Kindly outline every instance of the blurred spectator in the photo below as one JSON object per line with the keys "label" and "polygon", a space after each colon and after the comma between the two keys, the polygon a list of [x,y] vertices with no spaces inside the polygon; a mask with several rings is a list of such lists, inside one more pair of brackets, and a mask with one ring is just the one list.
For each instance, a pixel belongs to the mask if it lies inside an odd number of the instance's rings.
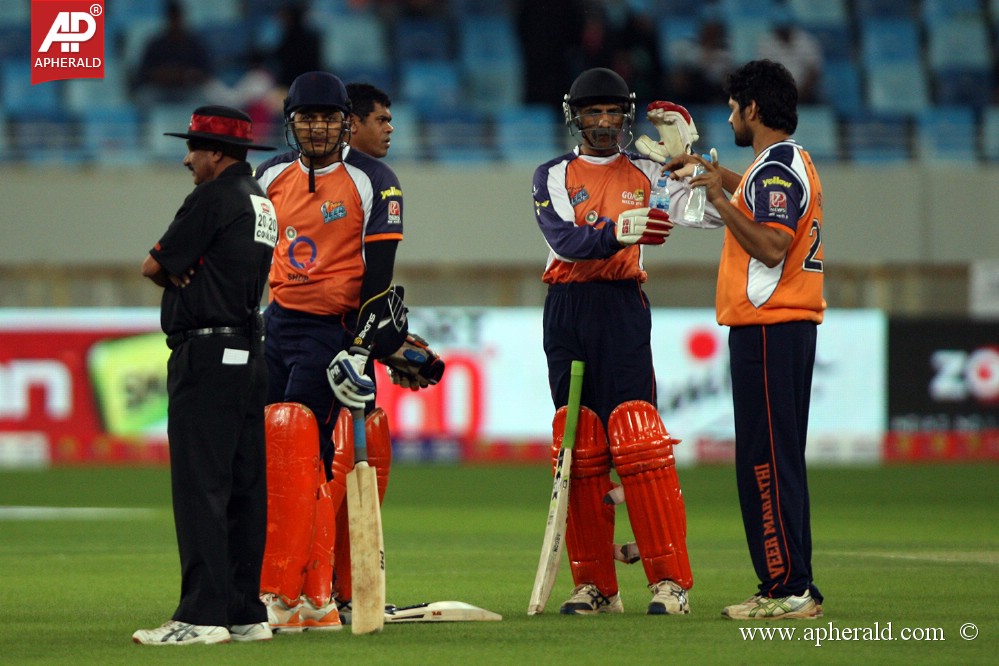
{"label": "blurred spectator", "polygon": [[768,59],[783,64],[791,73],[798,87],[798,104],[818,103],[823,63],[821,45],[816,38],[797,25],[791,7],[785,7],[786,11],[780,12],[771,32],[762,37],[757,47],[757,56],[761,59]]}
{"label": "blurred spectator", "polygon": [[134,76],[132,88],[136,104],[145,105],[163,102],[196,104],[204,102],[204,90],[214,77],[209,50],[200,36],[188,28],[183,4],[178,0],[169,0],[165,4],[164,18],[166,23],[164,30],[151,38],[145,46],[138,70]]}
{"label": "blurred spectator", "polygon": [[654,20],[648,15],[629,8],[612,41],[612,55],[611,68],[623,77],[638,100],[647,102],[661,97],[664,81],[664,74],[659,48],[659,38]]}
{"label": "blurred spectator", "polygon": [[282,6],[278,11],[278,16],[283,28],[279,43],[273,52],[277,82],[281,87],[288,88],[297,76],[304,73],[324,69],[322,61],[322,40],[319,32],[308,24],[307,19],[308,10],[306,4],[299,2],[295,2]]}
{"label": "blurred spectator", "polygon": [[689,44],[690,52],[679,62],[671,63],[669,82],[670,97],[679,104],[697,104],[726,103],[728,98],[724,88],[727,75],[734,67],[724,22],[711,18],[701,24],[696,42]]}
{"label": "blurred spectator", "polygon": [[286,95],[286,88],[279,86],[273,73],[267,66],[264,54],[254,49],[247,58],[247,69],[231,88],[219,90],[217,95],[211,96],[213,100],[223,99],[226,105],[244,109],[252,120],[256,141],[280,145],[284,142],[283,111],[283,101]]}
{"label": "blurred spectator", "polygon": [[516,10],[516,23],[523,61],[525,83],[524,102],[530,104],[550,104],[552,99],[559,99],[567,93],[576,73],[580,68],[578,61],[584,22],[584,6],[582,0],[549,0],[545,3],[534,0],[518,0]]}

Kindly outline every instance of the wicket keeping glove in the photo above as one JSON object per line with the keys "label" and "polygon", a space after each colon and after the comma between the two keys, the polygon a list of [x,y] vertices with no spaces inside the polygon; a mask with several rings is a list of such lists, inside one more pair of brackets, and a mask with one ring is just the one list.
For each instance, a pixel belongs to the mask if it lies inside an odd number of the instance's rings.
{"label": "wicket keeping glove", "polygon": [[352,409],[360,409],[375,398],[375,384],[365,373],[365,369],[369,356],[369,351],[357,347],[353,347],[349,350],[343,350],[334,357],[327,369],[327,377],[336,398],[344,405]]}
{"label": "wicket keeping glove", "polygon": [[699,137],[695,124],[686,108],[675,103],[663,101],[654,101],[647,108],[647,118],[659,132],[660,138],[658,142],[645,135],[638,138],[635,145],[641,154],[661,163],[667,163],[674,157],[684,153],[691,154],[692,145]]}
{"label": "wicket keeping glove", "polygon": [[630,245],[639,244],[660,245],[664,243],[673,226],[668,213],[659,209],[641,208],[627,210],[620,215],[616,224],[615,234],[618,241],[621,245]]}
{"label": "wicket keeping glove", "polygon": [[438,383],[443,376],[445,364],[438,354],[431,349],[425,339],[413,333],[409,333],[403,345],[391,355],[379,361],[385,365],[393,384],[415,391]]}

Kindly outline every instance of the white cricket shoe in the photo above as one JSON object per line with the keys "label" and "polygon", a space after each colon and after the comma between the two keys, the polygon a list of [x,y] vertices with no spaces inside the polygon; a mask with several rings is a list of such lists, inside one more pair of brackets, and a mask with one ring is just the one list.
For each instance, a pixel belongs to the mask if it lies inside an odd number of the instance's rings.
{"label": "white cricket shoe", "polygon": [[342,629],[341,618],[336,601],[332,599],[325,605],[318,607],[304,595],[300,599],[300,604],[297,608],[302,628],[307,631],[312,630],[330,631]]}
{"label": "white cricket shoe", "polygon": [[689,614],[690,610],[687,592],[684,588],[674,581],[666,579],[648,586],[654,595],[648,607],[647,614],[652,615]]}
{"label": "white cricket shoe", "polygon": [[229,643],[231,639],[230,631],[225,626],[196,625],[174,620],[170,620],[158,628],[139,630],[133,633],[132,638],[133,642],[145,645],[180,645]]}
{"label": "white cricket shoe", "polygon": [[735,620],[764,620],[787,619],[814,619],[823,616],[822,608],[811,596],[810,591],[806,590],[803,595],[772,598],[759,595],[755,595],[742,603],[725,607],[722,611],[722,616]]}
{"label": "white cricket shoe", "polygon": [[302,619],[299,614],[300,604],[289,607],[278,594],[266,593],[261,595],[261,600],[267,609],[269,627],[273,633],[298,633],[303,631]]}
{"label": "white cricket shoe", "polygon": [[607,598],[594,584],[583,584],[574,588],[572,595],[560,608],[560,614],[569,614],[590,615],[602,613],[624,613],[623,605],[619,593]]}
{"label": "white cricket shoe", "polygon": [[239,642],[264,641],[273,639],[273,633],[267,621],[253,624],[231,625],[229,629],[232,641]]}

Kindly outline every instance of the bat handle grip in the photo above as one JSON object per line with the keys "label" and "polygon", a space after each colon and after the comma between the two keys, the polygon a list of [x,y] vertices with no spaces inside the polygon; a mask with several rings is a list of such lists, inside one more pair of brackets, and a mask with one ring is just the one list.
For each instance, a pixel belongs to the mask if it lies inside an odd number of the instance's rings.
{"label": "bat handle grip", "polygon": [[361,407],[360,409],[351,409],[354,434],[354,459],[355,463],[362,461],[367,462],[365,419],[364,411]]}

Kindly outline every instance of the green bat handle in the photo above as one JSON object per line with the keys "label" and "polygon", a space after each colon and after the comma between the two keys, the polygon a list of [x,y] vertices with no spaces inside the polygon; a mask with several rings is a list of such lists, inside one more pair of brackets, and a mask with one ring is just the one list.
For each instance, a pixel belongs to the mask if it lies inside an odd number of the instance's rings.
{"label": "green bat handle", "polygon": [[571,372],[567,412],[562,445],[565,448],[572,449],[575,442],[580,407],[582,384],[585,367],[584,361],[574,360],[571,365]]}

